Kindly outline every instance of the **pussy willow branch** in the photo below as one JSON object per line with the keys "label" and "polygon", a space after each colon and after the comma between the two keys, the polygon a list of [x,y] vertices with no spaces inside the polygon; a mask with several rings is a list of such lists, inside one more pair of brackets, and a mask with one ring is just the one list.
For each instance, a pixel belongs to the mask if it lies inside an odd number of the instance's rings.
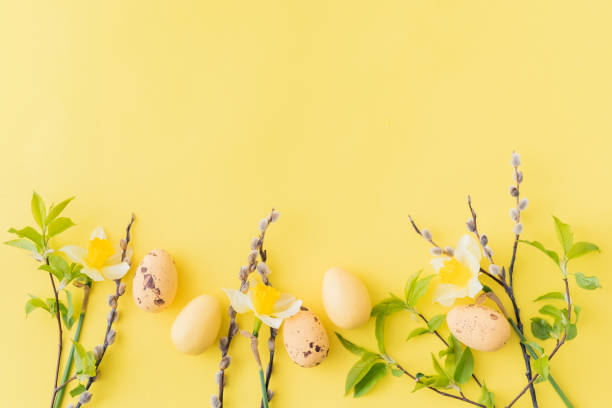
{"label": "pussy willow branch", "polygon": [[[89,390],[91,386],[96,379],[99,366],[109,345],[114,341],[114,337],[109,339],[112,327],[117,315],[117,311],[116,311],[119,298],[125,293],[125,285],[120,279],[116,279],[115,281],[115,301],[112,305],[107,322],[106,330],[102,349],[95,363],[96,372],[96,376],[88,378],[86,390]],[[126,234],[125,238],[121,240],[121,247],[122,251],[121,262],[126,261],[128,246],[131,240],[131,229],[135,219],[135,217],[133,213],[129,222],[126,228]],[[79,401],[75,407],[78,408],[83,404]]]}
{"label": "pussy willow branch", "polygon": [[[271,398],[270,392],[269,390],[269,386],[273,370],[273,366],[275,354],[275,343],[278,330],[270,327],[270,336],[268,340],[269,358],[268,363],[266,368],[265,379],[265,389],[268,396],[268,402]],[[266,264],[267,258],[267,251],[264,250],[262,246],[260,246],[259,251],[262,262]],[[266,285],[271,286],[267,273],[260,273],[262,280]],[[264,404],[263,397],[260,404],[260,408],[264,408],[265,404]],[[273,213],[275,212],[273,208],[269,221],[270,221]]]}
{"label": "pussy willow branch", "polygon": [[[485,271],[481,267],[481,272],[490,277],[503,288],[511,302],[516,322],[516,326],[522,337],[524,334],[524,330],[520,315],[520,310],[517,303],[512,285],[512,280],[514,269],[519,234],[516,234],[515,241],[513,247],[513,253],[509,269],[509,276],[511,284],[509,286],[504,279],[500,279]],[[526,346],[523,342],[519,342],[526,370],[525,375],[530,383],[533,377],[531,369],[530,356],[527,351]],[[471,199],[468,195],[468,204],[474,224],[475,231],[477,232],[476,213],[472,205]],[[537,408],[538,406],[535,389],[532,384],[530,387],[530,391],[533,407]],[[519,184],[518,180],[518,176],[516,176],[517,183],[516,181],[517,189]],[[491,257],[489,261],[493,262]],[[518,195],[517,197],[517,204],[518,202]],[[515,167],[515,172],[517,171]]]}
{"label": "pussy willow branch", "polygon": [[[228,367],[230,363],[230,358],[228,354],[231,343],[233,339],[238,332],[238,326],[236,320],[236,313],[230,304],[228,311],[230,322],[228,329],[227,336],[220,339],[219,347],[222,353],[217,380],[218,388],[217,402],[213,399],[213,406],[219,408],[223,407],[225,382],[225,371]],[[258,253],[264,260],[266,257],[266,252],[263,247],[265,235],[268,227],[273,221],[275,214],[275,210],[273,209],[265,220],[268,222],[263,227],[258,237],[254,239],[251,245],[252,250],[248,257],[248,261],[247,266],[242,267],[240,272],[239,277],[241,283],[240,290],[245,291],[248,289],[247,284],[248,276],[256,270],[258,262],[257,257]]]}
{"label": "pussy willow branch", "polygon": [[[50,407],[53,408],[57,391],[58,380],[62,353],[63,347],[63,332],[60,313],[59,300],[58,291],[56,287],[53,275],[50,272],[49,275],[54,294],[55,300],[55,312],[57,320],[59,337],[57,359],[55,372],[55,376],[52,396],[51,403]],[[49,264],[48,258],[45,257],[46,264]]]}
{"label": "pussy willow branch", "polygon": [[[514,405],[527,390],[528,389],[533,386],[533,384],[540,375],[536,373],[535,375],[513,400],[505,408],[509,408]],[[572,305],[567,277],[563,277],[567,302],[567,314],[568,324],[571,320],[571,311]],[[564,333],[561,339],[557,341],[556,346],[550,354],[548,358],[549,361],[554,357],[559,350],[561,346],[565,343],[567,336],[567,325],[564,330]]]}
{"label": "pussy willow branch", "polygon": [[[433,387],[427,387],[427,388],[443,396],[459,400],[472,405],[484,408],[486,408],[486,406],[475,401],[468,399],[462,392],[459,396],[445,392]],[[416,382],[417,378],[405,369],[397,362],[393,361],[393,365],[403,372],[406,375]]]}

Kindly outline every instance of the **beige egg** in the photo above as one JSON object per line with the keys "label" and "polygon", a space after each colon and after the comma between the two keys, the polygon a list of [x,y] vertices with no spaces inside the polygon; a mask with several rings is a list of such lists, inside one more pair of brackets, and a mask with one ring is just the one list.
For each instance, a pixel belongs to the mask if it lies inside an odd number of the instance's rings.
{"label": "beige egg", "polygon": [[455,307],[448,312],[446,320],[451,333],[463,344],[473,349],[481,351],[494,351],[503,347],[510,337],[510,326],[504,315],[493,309],[482,305],[470,304]]}
{"label": "beige egg", "polygon": [[302,307],[302,309],[295,315],[285,320],[283,327],[284,346],[291,359],[297,364],[303,367],[313,367],[318,365],[327,357],[329,349],[329,339],[323,325],[318,317],[312,312],[306,308]]}
{"label": "beige egg", "polygon": [[173,301],[175,297],[177,289],[177,270],[174,262],[171,257],[166,251],[159,249],[155,249],[147,254],[142,260],[136,271],[133,281],[133,294],[136,304],[142,309],[148,312],[158,312],[163,310],[169,306]]}
{"label": "beige egg", "polygon": [[221,309],[217,298],[209,295],[202,295],[195,298],[188,303],[177,316],[171,328],[171,338],[174,345],[179,351],[188,354],[200,354],[214,343],[218,335],[221,324]]}
{"label": "beige egg", "polygon": [[339,268],[333,268],[326,272],[323,279],[322,290],[322,297],[325,310],[330,320],[337,326],[344,329],[350,329],[358,327],[367,322],[370,316],[371,306],[371,301],[367,290],[363,283],[354,275]]}

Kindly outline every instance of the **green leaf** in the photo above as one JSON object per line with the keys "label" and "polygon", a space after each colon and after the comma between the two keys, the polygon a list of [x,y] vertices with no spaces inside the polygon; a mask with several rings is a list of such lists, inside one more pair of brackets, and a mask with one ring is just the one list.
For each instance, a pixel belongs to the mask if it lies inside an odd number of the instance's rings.
{"label": "green leaf", "polygon": [[543,244],[537,241],[536,241],[519,240],[519,242],[527,244],[533,247],[538,249],[548,256],[548,257],[552,259],[554,263],[558,266],[560,266],[559,256],[555,251],[545,248]]}
{"label": "green leaf", "polygon": [[25,238],[35,243],[38,248],[43,248],[44,244],[42,235],[32,227],[27,226],[20,230],[13,228],[9,229],[8,232],[18,235],[21,238]]}
{"label": "green leaf", "polygon": [[433,367],[434,365],[434,370],[441,376],[449,377],[448,376],[448,375],[442,368],[440,364],[435,357],[433,353],[431,353],[432,361]]}
{"label": "green leaf", "polygon": [[431,275],[419,280],[418,280],[411,295],[410,299],[408,302],[409,306],[415,306],[422,297],[423,297],[427,290],[430,282],[435,275]]}
{"label": "green leaf", "polygon": [[599,247],[594,244],[587,242],[578,242],[573,244],[567,255],[568,260],[577,258],[587,254],[591,252],[600,252]]}
{"label": "green leaf", "polygon": [[70,272],[70,268],[67,262],[61,256],[54,253],[48,255],[49,266],[53,269],[59,273],[62,277]]}
{"label": "green leaf", "polygon": [[382,354],[386,354],[384,339],[384,333],[386,314],[380,314],[376,316],[375,334],[379,350]]}
{"label": "green leaf", "polygon": [[544,305],[539,311],[539,313],[546,315],[548,315],[556,319],[562,319],[564,314],[561,310],[556,307],[552,305]]}
{"label": "green leaf", "polygon": [[382,314],[386,315],[394,313],[400,311],[405,310],[407,306],[406,303],[399,298],[394,296],[383,300],[374,306],[371,311],[371,317],[377,316]]}
{"label": "green leaf", "polygon": [[411,299],[413,295],[414,291],[420,275],[422,273],[422,269],[416,273],[411,276],[406,283],[405,288],[405,298],[407,303],[410,304]]}
{"label": "green leaf", "polygon": [[544,354],[544,349],[538,343],[531,341],[525,341],[527,342],[523,342],[526,346],[530,347],[536,354],[540,356]]}
{"label": "green leaf", "polygon": [[64,323],[68,329],[71,329],[75,321],[74,318],[74,307],[72,299],[72,295],[70,291],[66,290],[65,290],[67,301],[67,307],[66,311],[62,313],[62,318],[64,322]]}
{"label": "green leaf", "polygon": [[559,339],[564,329],[564,325],[561,320],[562,319],[556,319],[552,327],[551,333],[554,338]]}
{"label": "green leaf", "polygon": [[535,299],[535,301],[539,301],[549,299],[556,299],[565,300],[565,297],[563,293],[559,292],[549,292]]}
{"label": "green leaf", "polygon": [[558,239],[561,244],[565,254],[568,254],[573,244],[573,234],[569,225],[564,223],[560,220],[557,217],[553,216],[556,231]]}
{"label": "green leaf", "polygon": [[55,276],[61,281],[64,277],[63,273],[61,271],[57,270],[51,266],[46,264],[44,264],[38,267],[39,270],[43,270],[48,272],[54,275]]}
{"label": "green leaf", "polygon": [[84,347],[80,343],[73,341],[75,348],[76,353],[75,356],[75,367],[77,378],[80,380],[86,380],[90,377],[96,375],[95,358],[94,353],[90,351],[86,351]]}
{"label": "green leaf", "polygon": [[584,289],[590,290],[594,290],[601,287],[598,278],[595,276],[587,276],[580,272],[575,274],[576,284],[577,282],[578,286]]}
{"label": "green leaf", "polygon": [[466,383],[470,379],[474,369],[474,361],[472,353],[469,347],[466,347],[463,352],[458,362],[453,376],[456,383],[461,385]]}
{"label": "green leaf", "polygon": [[360,356],[362,356],[366,354],[374,354],[372,353],[366,349],[353,343],[345,338],[341,335],[339,333],[335,332],[336,335],[339,340],[345,349],[354,354]]}
{"label": "green leaf", "polygon": [[86,390],[86,387],[82,384],[80,384],[74,388],[70,391],[70,395],[73,397],[77,397],[76,396],[81,394],[82,393]]}
{"label": "green leaf", "polygon": [[438,376],[428,376],[420,375],[422,376],[417,376],[417,383],[416,383],[414,388],[413,388],[412,392],[414,392],[420,389],[432,386],[438,382],[440,382],[440,377]]}
{"label": "green leaf", "polygon": [[531,330],[533,335],[537,338],[541,340],[545,340],[549,338],[551,334],[552,328],[548,321],[538,317],[536,317],[531,319]]}
{"label": "green leaf", "polygon": [[442,315],[437,315],[430,318],[427,324],[430,332],[433,332],[439,329],[445,320],[446,315],[440,314]]}
{"label": "green leaf", "polygon": [[368,372],[354,387],[354,397],[360,397],[364,395],[372,389],[376,383],[380,381],[386,375],[387,371],[387,367],[385,363],[377,363],[372,366]]}
{"label": "green leaf", "polygon": [[423,334],[429,333],[429,329],[421,327],[420,327],[411,331],[406,339],[406,341],[410,340],[411,338],[419,336]]}
{"label": "green leaf", "polygon": [[29,295],[30,299],[26,302],[25,307],[26,317],[30,313],[37,308],[41,308],[47,311],[47,312],[51,312],[47,303],[43,300],[33,295]]}
{"label": "green leaf", "polygon": [[45,225],[45,220],[46,214],[45,206],[43,201],[36,191],[34,190],[31,202],[31,209],[32,215],[35,221],[42,230]]}
{"label": "green leaf", "polygon": [[5,243],[6,245],[18,248],[24,249],[31,252],[36,253],[38,253],[38,250],[35,244],[30,241],[26,239],[13,239],[15,240],[6,241]]}
{"label": "green leaf", "polygon": [[573,306],[575,317],[575,323],[577,324],[579,319],[582,308],[578,305],[574,304]]}
{"label": "green leaf", "polygon": [[548,356],[543,356],[533,361],[534,370],[541,376],[543,381],[547,380],[549,375],[549,363]]}
{"label": "green leaf", "polygon": [[464,346],[451,334],[449,337],[448,343],[449,345],[447,349],[440,352],[440,356],[445,355],[445,366],[446,372],[451,373],[455,373],[457,363],[460,359],[463,353]]}
{"label": "green leaf", "polygon": [[[55,316],[57,310],[55,298],[47,298],[46,300],[49,307],[49,309],[53,316]],[[60,300],[59,302],[59,306],[60,316],[67,313],[67,309],[65,305]]]}
{"label": "green leaf", "polygon": [[65,208],[75,197],[71,197],[63,201],[56,205],[52,205],[49,209],[49,213],[47,217],[47,222],[49,223],[51,222],[60,215],[60,214]]}
{"label": "green leaf", "polygon": [[69,218],[65,217],[60,217],[51,222],[48,227],[48,237],[50,238],[57,235],[62,232],[75,225],[73,221]]}
{"label": "green leaf", "polygon": [[398,377],[402,377],[404,374],[402,370],[395,368],[391,368],[391,372],[393,376]]}
{"label": "green leaf", "polygon": [[576,324],[571,323],[567,325],[566,330],[567,330],[566,335],[566,340],[569,340],[567,341],[574,339],[577,335],[577,328]]}
{"label": "green leaf", "polygon": [[494,400],[494,394],[487,389],[486,383],[483,382],[483,385],[481,390],[481,394],[479,398],[478,403],[485,405],[486,408],[494,408],[495,405]]}
{"label": "green leaf", "polygon": [[345,395],[367,374],[374,364],[379,358],[376,354],[372,353],[368,353],[363,355],[361,359],[350,369],[347,375],[345,386]]}

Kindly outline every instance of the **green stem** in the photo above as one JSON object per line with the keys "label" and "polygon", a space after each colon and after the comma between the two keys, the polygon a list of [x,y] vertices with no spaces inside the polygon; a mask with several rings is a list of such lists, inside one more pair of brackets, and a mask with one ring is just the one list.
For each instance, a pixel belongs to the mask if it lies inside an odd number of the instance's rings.
{"label": "green stem", "polygon": [[266,388],[264,375],[263,370],[262,368],[259,369],[260,387],[261,385],[262,399],[264,408],[269,408],[268,401],[267,392]]}
{"label": "green stem", "polygon": [[[549,374],[548,380],[553,388],[557,393],[560,398],[564,403],[567,408],[574,408],[569,400],[551,374]],[[515,332],[517,333],[521,342],[526,345],[527,350],[534,360],[538,358],[538,357],[536,352],[532,349],[532,347],[526,344],[527,340],[522,333],[518,330],[518,328],[512,319],[508,319]]]}
{"label": "green stem", "polygon": [[258,337],[258,334],[260,329],[262,325],[262,321],[258,318],[256,318],[254,325],[253,331],[252,332],[253,336]]}
{"label": "green stem", "polygon": [[[84,294],[82,306],[77,325],[73,339],[74,342],[78,342],[79,340],[82,327],[87,307],[89,292],[90,288],[88,283],[83,287],[84,291]],[[60,384],[65,384],[68,379],[70,375],[71,370],[74,357],[75,349],[74,343],[73,343],[67,360]],[[53,408],[57,408],[61,407],[64,395],[66,391],[66,386],[63,386],[57,393]]]}

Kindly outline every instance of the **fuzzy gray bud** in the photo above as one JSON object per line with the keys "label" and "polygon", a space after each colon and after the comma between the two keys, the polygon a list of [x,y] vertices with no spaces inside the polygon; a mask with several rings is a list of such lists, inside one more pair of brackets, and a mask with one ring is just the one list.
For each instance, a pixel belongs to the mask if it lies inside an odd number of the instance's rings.
{"label": "fuzzy gray bud", "polygon": [[454,254],[454,249],[451,247],[450,246],[446,246],[444,250],[444,253],[450,256],[453,256]]}
{"label": "fuzzy gray bud", "polygon": [[254,237],[256,238],[253,238],[251,244],[251,248],[252,250],[256,250],[258,249],[260,245],[260,241],[258,237]]}
{"label": "fuzzy gray bud", "polygon": [[493,251],[489,246],[485,246],[483,249],[487,257],[490,258],[493,256]]}
{"label": "fuzzy gray bud", "polygon": [[515,186],[510,186],[509,188],[509,192],[512,197],[518,197],[519,193],[519,191],[517,187]]}
{"label": "fuzzy gray bud", "polygon": [[499,276],[501,273],[501,269],[498,265],[492,264],[489,267],[489,271],[492,275],[497,276]]}
{"label": "fuzzy gray bud", "polygon": [[238,333],[239,327],[238,329],[238,324],[234,321],[233,320],[230,324],[230,332],[232,336],[234,336]]}
{"label": "fuzzy gray bud", "polygon": [[269,268],[268,267],[265,262],[261,262],[257,265],[257,269],[260,274],[264,276],[267,276],[270,272]]}
{"label": "fuzzy gray bud", "polygon": [[477,231],[476,230],[476,225],[474,220],[473,219],[469,219],[466,223],[466,224],[468,231],[473,232]]}
{"label": "fuzzy gray bud", "polygon": [[234,320],[236,316],[236,312],[231,305],[230,305],[228,309],[228,313],[231,320]]}
{"label": "fuzzy gray bud", "polygon": [[518,167],[521,163],[520,155],[518,153],[514,152],[512,154],[511,161],[511,165],[514,167]]}
{"label": "fuzzy gray bud", "polygon": [[487,235],[483,234],[480,238],[480,242],[482,246],[486,246],[488,243],[488,239]]}
{"label": "fuzzy gray bud", "polygon": [[274,352],[275,350],[275,338],[274,340],[271,336],[268,340],[268,348],[270,352]]}
{"label": "fuzzy gray bud", "polygon": [[514,225],[513,230],[514,234],[516,235],[520,235],[523,231],[523,225],[522,223],[518,223]]}
{"label": "fuzzy gray bud", "polygon": [[249,264],[253,264],[257,258],[258,252],[257,250],[254,250],[250,252],[247,259]]}
{"label": "fuzzy gray bud", "polygon": [[265,219],[260,220],[259,225],[259,230],[263,232],[267,228],[268,224],[269,223],[267,218],[263,218]]}
{"label": "fuzzy gray bud", "polygon": [[272,390],[268,390],[267,393],[267,397],[268,401],[271,401],[274,396],[274,392]]}
{"label": "fuzzy gray bud", "polygon": [[107,345],[111,345],[115,342],[116,334],[115,330],[111,329],[108,333],[106,337],[106,341]]}
{"label": "fuzzy gray bud", "polygon": [[428,229],[424,229],[421,231],[421,235],[427,240],[430,241],[432,239],[432,235],[430,231]]}
{"label": "fuzzy gray bud", "polygon": [[224,376],[222,372],[220,371],[215,374],[215,381],[218,386],[223,387],[224,385]]}
{"label": "fuzzy gray bud", "polygon": [[116,308],[117,306],[117,298],[114,296],[116,295],[108,295],[107,301],[108,305],[112,308]]}
{"label": "fuzzy gray bud", "polygon": [[519,201],[518,208],[520,211],[524,211],[527,208],[528,204],[528,199],[526,198],[524,198]]}
{"label": "fuzzy gray bud", "polygon": [[512,208],[510,211],[510,217],[512,221],[517,222],[519,219],[519,212],[516,208]]}
{"label": "fuzzy gray bud", "polygon": [[118,311],[115,309],[111,309],[108,314],[107,317],[107,323],[112,324],[118,319]]}
{"label": "fuzzy gray bud", "polygon": [[81,395],[80,393],[79,402],[80,404],[84,404],[88,403],[91,399],[92,398],[92,394],[88,391],[84,391]]}
{"label": "fuzzy gray bud", "polygon": [[436,256],[440,256],[442,253],[442,249],[439,247],[432,247],[430,251],[432,255]]}
{"label": "fuzzy gray bud", "polygon": [[270,217],[270,222],[275,222],[279,219],[280,215],[280,214],[277,210],[273,211]]}
{"label": "fuzzy gray bud", "polygon": [[242,266],[239,273],[239,278],[241,282],[245,282],[247,280],[248,276],[248,269],[246,266]]}
{"label": "fuzzy gray bud", "polygon": [[71,403],[65,408],[74,408],[74,404],[72,403]]}
{"label": "fuzzy gray bud", "polygon": [[222,337],[221,337],[219,341],[219,348],[222,352],[227,350],[229,343],[228,337],[224,337],[226,336]]}
{"label": "fuzzy gray bud", "polygon": [[221,370],[225,370],[230,365],[231,361],[231,357],[229,355],[225,355],[220,362],[219,367]]}
{"label": "fuzzy gray bud", "polygon": [[100,359],[102,356],[103,351],[103,347],[100,345],[96,345],[98,346],[95,346],[94,350],[93,350],[96,361]]}
{"label": "fuzzy gray bud", "polygon": [[221,407],[221,403],[218,396],[216,395],[212,395],[210,399],[211,407],[214,408],[219,408]]}
{"label": "fuzzy gray bud", "polygon": [[121,282],[117,290],[118,295],[121,296],[125,294],[126,288],[126,284],[123,282]]}
{"label": "fuzzy gray bud", "polygon": [[520,184],[523,180],[523,172],[521,171],[517,171],[514,176],[515,181]]}

